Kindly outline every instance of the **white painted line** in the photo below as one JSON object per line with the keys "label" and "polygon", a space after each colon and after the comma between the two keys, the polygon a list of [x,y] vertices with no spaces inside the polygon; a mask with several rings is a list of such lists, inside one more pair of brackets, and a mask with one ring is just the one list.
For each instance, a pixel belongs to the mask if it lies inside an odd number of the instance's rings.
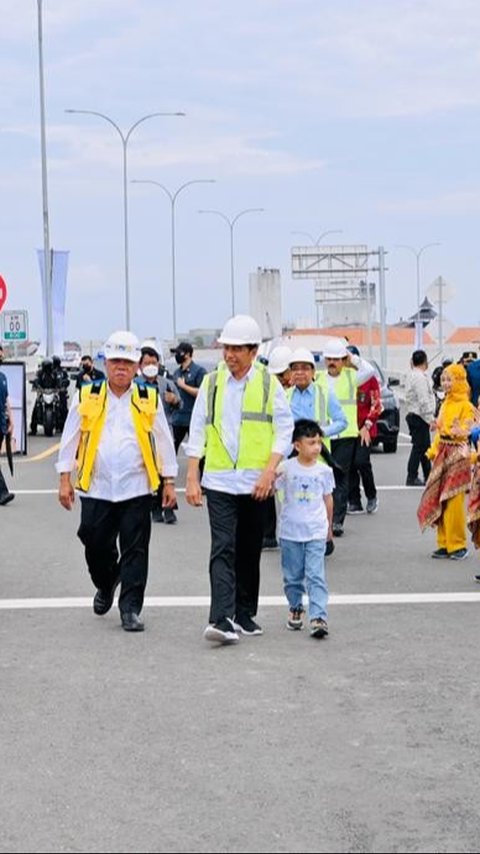
{"label": "white painted line", "polygon": [[[380,605],[419,604],[480,603],[480,592],[453,592],[441,593],[430,593],[370,594],[333,594],[329,600],[329,605]],[[0,610],[30,610],[55,609],[92,608],[92,597],[59,598],[0,599]],[[209,606],[211,599],[207,596],[171,596],[167,597],[145,597],[145,607],[164,608],[193,608],[200,607],[205,608]],[[259,607],[286,607],[286,599],[282,596],[260,596]]]}
{"label": "white painted line", "polygon": [[402,433],[404,432],[399,432],[398,435],[399,437],[407,439],[411,439],[411,438],[410,434]]}
{"label": "white painted line", "polygon": [[[58,489],[15,489],[15,495],[58,495]],[[391,485],[385,485],[381,486],[377,485],[377,491],[382,491],[409,490],[420,489],[424,487],[408,487],[404,484],[399,484],[397,485],[393,484]],[[185,488],[176,488],[176,492],[180,494],[185,493]]]}

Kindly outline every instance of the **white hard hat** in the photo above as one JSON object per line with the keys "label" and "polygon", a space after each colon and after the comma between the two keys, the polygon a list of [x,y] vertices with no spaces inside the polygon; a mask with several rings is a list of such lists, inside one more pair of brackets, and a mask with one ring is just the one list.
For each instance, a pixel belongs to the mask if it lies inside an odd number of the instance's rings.
{"label": "white hard hat", "polygon": [[226,322],[218,341],[220,344],[233,345],[248,345],[246,344],[256,345],[260,344],[262,340],[261,330],[257,322],[253,317],[246,315],[235,315]]}
{"label": "white hard hat", "polygon": [[303,347],[299,347],[292,352],[290,358],[290,365],[297,363],[308,363],[315,367],[315,362],[313,354],[307,348]]}
{"label": "white hard hat", "polygon": [[323,356],[327,358],[332,358],[339,359],[344,358],[348,356],[348,352],[346,348],[346,343],[344,339],[336,338],[332,338],[327,341],[323,348]]}
{"label": "white hard hat", "polygon": [[154,350],[158,356],[160,362],[163,364],[164,360],[163,355],[163,349],[161,345],[157,341],[155,338],[148,338],[144,339],[140,345],[141,351],[145,348],[149,348]]}
{"label": "white hard hat", "polygon": [[291,350],[287,345],[281,345],[274,348],[271,353],[268,362],[268,372],[273,375],[281,374],[288,369],[290,364]]}
{"label": "white hard hat", "polygon": [[141,354],[138,338],[132,333],[128,331],[116,331],[109,336],[104,346],[104,356],[106,360],[111,359],[124,359],[133,362],[139,362]]}

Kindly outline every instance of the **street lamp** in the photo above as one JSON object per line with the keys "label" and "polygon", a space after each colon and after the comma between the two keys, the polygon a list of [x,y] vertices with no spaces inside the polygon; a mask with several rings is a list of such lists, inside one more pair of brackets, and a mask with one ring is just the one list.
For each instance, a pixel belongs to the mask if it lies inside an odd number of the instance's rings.
{"label": "street lamp", "polygon": [[152,184],[160,188],[166,193],[170,200],[171,204],[171,265],[172,287],[172,307],[173,337],[176,341],[177,330],[176,317],[176,249],[175,240],[176,236],[175,219],[175,205],[178,195],[186,188],[194,184],[205,183],[215,183],[215,179],[195,179],[184,183],[174,192],[170,191],[165,185],[155,180],[138,180],[134,179],[131,183],[142,184]]}
{"label": "street lamp", "polygon": [[441,245],[439,242],[434,242],[423,245],[418,251],[414,247],[410,245],[398,244],[395,246],[398,248],[403,248],[408,250],[412,252],[416,257],[416,277],[417,299],[417,310],[421,309],[420,308],[420,296],[421,292],[420,283],[420,258],[423,252],[429,247]]}
{"label": "street lamp", "polygon": [[323,238],[327,235],[332,234],[338,233],[342,233],[342,230],[327,230],[320,234],[316,240],[310,232],[302,231],[292,231],[291,234],[302,235],[307,236],[313,245],[318,246]]}
{"label": "street lamp", "polygon": [[50,245],[48,203],[48,193],[46,139],[44,78],[43,45],[42,0],[38,0],[37,4],[38,10],[38,48],[39,70],[40,104],[41,165],[42,185],[42,211],[43,229],[44,263],[43,273],[44,277],[46,321],[46,356],[51,356],[53,352],[53,320],[52,297],[52,261]]}
{"label": "street lamp", "polygon": [[249,213],[258,212],[264,212],[265,208],[249,208],[241,211],[232,218],[227,217],[223,212],[216,210],[199,210],[199,214],[213,214],[221,217],[226,222],[230,229],[230,257],[231,279],[231,296],[232,316],[235,315],[235,285],[234,281],[235,277],[234,272],[234,227],[239,218]]}
{"label": "street lamp", "polygon": [[155,112],[144,116],[139,119],[124,133],[115,121],[105,114],[97,111],[72,109],[65,109],[66,113],[94,115],[108,122],[117,132],[122,142],[123,158],[123,197],[124,219],[124,259],[125,293],[125,311],[126,329],[130,330],[130,307],[129,274],[128,231],[128,208],[127,177],[127,150],[128,142],[133,131],[142,123],[151,118],[163,116],[185,116],[184,112]]}

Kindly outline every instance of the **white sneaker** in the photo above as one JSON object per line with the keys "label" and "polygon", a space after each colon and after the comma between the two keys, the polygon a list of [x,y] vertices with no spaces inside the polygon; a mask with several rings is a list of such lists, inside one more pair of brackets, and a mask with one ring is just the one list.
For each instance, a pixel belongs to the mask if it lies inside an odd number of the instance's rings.
{"label": "white sneaker", "polygon": [[239,642],[239,636],[235,631],[235,627],[233,622],[230,618],[225,618],[218,623],[214,624],[209,624],[204,631],[204,638],[209,641],[227,645],[235,644]]}

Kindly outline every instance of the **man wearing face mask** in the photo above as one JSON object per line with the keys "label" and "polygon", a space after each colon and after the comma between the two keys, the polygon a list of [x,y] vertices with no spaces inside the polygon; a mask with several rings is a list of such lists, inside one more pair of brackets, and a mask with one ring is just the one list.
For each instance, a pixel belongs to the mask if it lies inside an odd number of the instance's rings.
{"label": "man wearing face mask", "polygon": [[172,423],[175,448],[176,453],[185,436],[189,434],[190,423],[194,404],[204,377],[207,371],[193,361],[193,347],[189,342],[181,341],[177,347],[171,350],[179,367],[174,373],[173,378],[180,393],[182,404],[182,408],[173,414]]}
{"label": "man wearing face mask", "polygon": [[[179,392],[174,382],[165,376],[161,362],[159,345],[152,339],[146,339],[141,346],[141,356],[139,364],[140,373],[134,382],[141,383],[146,383],[155,387],[158,391],[170,429],[172,430],[172,418],[174,413],[183,406]],[[152,509],[152,522],[175,524],[177,520],[174,509],[169,507],[163,509],[162,505],[163,499],[163,479],[160,477],[160,486],[153,496]]]}
{"label": "man wearing face mask", "polygon": [[76,379],[76,389],[80,389],[82,384],[92,382],[103,379],[105,378],[105,374],[100,370],[94,367],[92,357],[86,354],[81,357],[80,371]]}

